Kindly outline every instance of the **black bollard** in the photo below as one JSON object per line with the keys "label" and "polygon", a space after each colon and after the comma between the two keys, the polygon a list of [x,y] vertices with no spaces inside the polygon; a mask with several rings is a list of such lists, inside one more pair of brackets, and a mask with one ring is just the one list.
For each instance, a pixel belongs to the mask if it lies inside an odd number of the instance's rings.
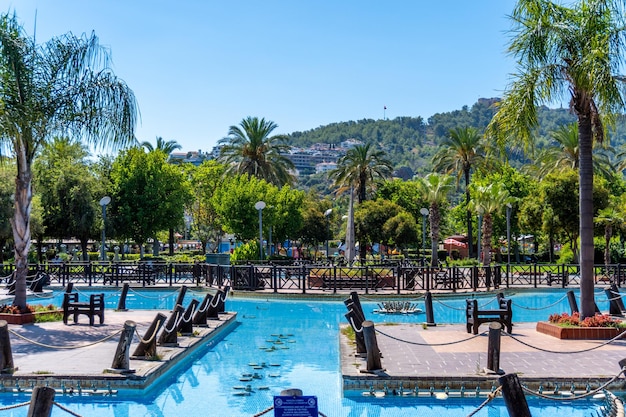
{"label": "black bollard", "polygon": [[118,302],[118,306],[116,310],[117,311],[127,311],[126,304],[126,299],[129,289],[129,285],[128,283],[124,283],[120,297]]}
{"label": "black bollard", "polygon": [[13,373],[14,369],[14,365],[10,340],[10,338],[7,321],[3,320],[0,320],[0,373]]}
{"label": "black bollard", "polygon": [[220,305],[222,302],[222,296],[225,300],[224,292],[219,288],[216,293],[211,300],[207,309],[207,319],[219,319],[219,314]]}
{"label": "black bollard", "polygon": [[177,326],[177,332],[183,335],[189,335],[193,334],[193,316],[196,309],[199,303],[197,299],[192,299],[189,305],[182,315],[178,321]]}
{"label": "black bollard", "polygon": [[219,297],[217,307],[218,313],[224,313],[225,311],[225,302],[230,291],[230,286],[225,286],[221,292],[220,299]]}
{"label": "black bollard", "polygon": [[612,283],[610,288],[611,288],[613,295],[612,293],[612,298],[617,302],[619,310],[622,312],[626,312],[626,308],[623,301],[622,296],[616,284]]}
{"label": "black bollard", "polygon": [[170,317],[161,334],[159,337],[158,342],[159,345],[172,346],[178,346],[177,339],[177,326],[181,316],[184,312],[184,308],[179,304],[177,304],[172,312]]}
{"label": "black bollard", "polygon": [[367,353],[366,370],[370,372],[378,371],[382,370],[381,357],[381,353],[378,347],[377,342],[374,325],[372,321],[367,320],[363,322],[362,329],[366,347]]}
{"label": "black bollard", "polygon": [[182,285],[179,291],[179,293],[176,300],[175,305],[184,305],[183,301],[186,294],[187,288],[185,285]]}
{"label": "black bollard", "polygon": [[487,368],[492,371],[498,374],[505,374],[500,368],[501,335],[502,325],[498,322],[491,322],[489,326],[488,346],[487,361]]}
{"label": "black bollard", "polygon": [[618,302],[617,301],[619,298],[619,294],[615,294],[612,290],[611,288],[605,288],[605,294],[607,298],[609,301],[609,314],[613,316],[616,316],[623,317],[623,314]]}
{"label": "black bollard", "polygon": [[135,350],[132,356],[137,357],[156,357],[156,350],[157,340],[156,335],[161,327],[165,322],[166,318],[164,314],[158,313],[148,329],[144,337],[148,339],[141,339],[139,344]]}
{"label": "black bollard", "polygon": [[426,291],[424,300],[425,304],[426,322],[427,326],[436,326],[436,323],[434,319],[432,300],[432,295],[430,291]]}
{"label": "black bollard", "polygon": [[202,326],[207,327],[207,314],[209,306],[213,297],[214,296],[210,294],[206,294],[203,300],[200,304],[193,317],[193,325]]}
{"label": "black bollard", "polygon": [[365,316],[364,312],[361,305],[358,293],[354,291],[353,290],[350,294],[350,299],[356,308],[357,311],[363,319],[364,320],[366,319]]}
{"label": "black bollard", "polygon": [[31,399],[27,415],[27,417],[49,417],[52,412],[52,408],[54,404],[55,391],[54,388],[38,386],[33,388]]}
{"label": "black bollard", "polygon": [[532,417],[519,379],[517,374],[508,374],[499,378],[499,381],[502,387],[502,395],[504,400],[510,417]]}
{"label": "black bollard", "polygon": [[579,312],[579,311],[575,295],[573,291],[570,290],[567,292],[567,296],[570,308],[572,314]]}
{"label": "black bollard", "polygon": [[65,293],[71,293],[73,290],[73,285],[75,285],[71,282],[68,282],[67,287],[66,285]]}
{"label": "black bollard", "polygon": [[361,317],[355,310],[351,309],[345,316],[352,328],[355,334],[356,352],[357,356],[365,356],[367,352],[364,338],[362,330],[362,325],[364,321]]}
{"label": "black bollard", "polygon": [[130,359],[129,355],[131,342],[136,328],[136,322],[128,320],[124,324],[124,330],[122,331],[110,370],[114,372],[125,373],[132,373],[135,371],[130,369]]}

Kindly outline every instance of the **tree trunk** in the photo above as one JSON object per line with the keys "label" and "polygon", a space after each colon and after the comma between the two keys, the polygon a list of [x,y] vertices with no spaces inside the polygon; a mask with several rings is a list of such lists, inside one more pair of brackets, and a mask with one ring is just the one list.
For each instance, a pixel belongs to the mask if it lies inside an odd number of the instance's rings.
{"label": "tree trunk", "polygon": [[28,256],[31,238],[30,229],[30,219],[32,192],[32,175],[26,147],[23,144],[24,138],[15,146],[17,165],[17,170],[15,200],[15,210],[12,225],[15,247],[14,251],[15,257],[15,268],[16,290],[13,305],[25,310],[26,304],[26,280],[28,269]]}
{"label": "tree trunk", "polygon": [[579,145],[579,194],[580,226],[580,287],[581,309],[581,318],[594,316],[595,312],[594,287],[594,276],[593,265],[594,261],[593,222],[593,189],[592,138],[591,120],[588,112],[584,114],[578,113]]}
{"label": "tree trunk", "polygon": [[469,208],[470,198],[470,191],[469,187],[470,179],[470,172],[469,168],[464,170],[465,183],[466,187],[466,213],[468,244],[468,254],[469,258],[473,258],[474,254],[473,247],[472,218],[472,214]]}
{"label": "tree trunk", "polygon": [[172,256],[174,255],[174,230],[175,229],[171,228],[169,230],[169,249],[169,255]]}
{"label": "tree trunk", "polygon": [[607,274],[608,272],[608,266],[610,263],[610,242],[612,235],[612,226],[608,225],[605,228],[605,247],[604,256],[605,266],[607,269]]}
{"label": "tree trunk", "polygon": [[82,257],[83,261],[89,261],[88,246],[88,240],[86,237],[85,239],[81,239],[81,245]]}
{"label": "tree trunk", "polygon": [[491,260],[491,245],[492,239],[493,219],[490,213],[485,213],[483,220],[482,229],[482,240],[483,262],[483,266],[490,266]]}

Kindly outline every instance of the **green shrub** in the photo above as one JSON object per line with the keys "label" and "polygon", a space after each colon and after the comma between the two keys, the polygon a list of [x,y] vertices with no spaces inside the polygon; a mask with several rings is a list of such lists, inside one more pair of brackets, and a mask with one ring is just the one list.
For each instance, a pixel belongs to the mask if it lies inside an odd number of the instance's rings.
{"label": "green shrub", "polygon": [[231,262],[237,262],[255,260],[259,260],[259,243],[255,240],[253,240],[236,247],[231,255]]}

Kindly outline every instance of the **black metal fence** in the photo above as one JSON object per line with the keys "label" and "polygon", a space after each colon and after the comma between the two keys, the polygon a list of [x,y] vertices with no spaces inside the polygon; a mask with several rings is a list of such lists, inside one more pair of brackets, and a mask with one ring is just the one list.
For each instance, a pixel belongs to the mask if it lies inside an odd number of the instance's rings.
{"label": "black metal fence", "polygon": [[[366,293],[383,291],[388,293],[419,292],[436,290],[445,292],[489,290],[494,288],[559,286],[564,288],[580,285],[580,270],[578,264],[535,264],[495,265],[490,267],[474,266],[452,266],[435,268],[412,263],[378,264],[351,267],[345,266],[317,264],[283,265],[269,263],[241,265],[222,265],[202,263],[149,262],[82,262],[35,264],[29,266],[29,275],[33,276],[39,273],[47,273],[51,284],[65,285],[71,282],[81,285],[94,286],[109,285],[120,286],[126,282],[139,286],[171,286],[179,284],[188,284],[202,286],[229,286],[235,290],[309,293],[314,292],[335,292],[345,290],[360,290]],[[605,286],[614,283],[620,286],[626,281],[626,266],[619,264],[594,266],[594,277],[596,284]],[[0,277],[9,283],[14,269],[14,264],[0,264]]]}

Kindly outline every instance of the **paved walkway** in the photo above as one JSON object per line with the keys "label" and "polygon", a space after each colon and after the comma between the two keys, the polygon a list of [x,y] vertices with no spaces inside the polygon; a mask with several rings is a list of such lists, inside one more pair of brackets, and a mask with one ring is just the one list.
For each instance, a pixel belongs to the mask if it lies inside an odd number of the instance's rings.
{"label": "paved walkway", "polygon": [[[423,328],[420,324],[375,325],[378,345],[383,355],[381,362],[384,371],[374,374],[362,372],[367,368],[366,359],[355,357],[355,346],[342,336],[342,368],[344,376],[344,389],[366,389],[372,385],[377,388],[385,385],[396,388],[402,380],[404,388],[413,388],[416,383],[420,389],[432,386],[439,389],[448,384],[457,389],[463,384],[467,389],[479,385],[484,389],[498,384],[497,379],[500,375],[487,372],[488,325],[481,326],[479,335],[468,334],[464,325],[441,325]],[[584,390],[588,384],[593,388],[603,384],[620,372],[619,361],[626,358],[626,341],[619,340],[600,347],[606,341],[590,340],[562,340],[537,332],[534,323],[515,323],[512,336],[502,335],[501,342],[500,369],[502,373],[517,373],[522,383],[537,389],[540,385],[547,389],[558,384],[569,389],[574,382],[577,390]],[[625,381],[623,376],[611,387],[623,390]],[[592,348],[597,348],[590,351],[574,353]]]}
{"label": "paved walkway", "polygon": [[[56,388],[80,386],[84,388],[93,387],[100,389],[118,389],[143,388],[156,378],[184,360],[192,352],[207,344],[202,342],[216,336],[236,319],[236,314],[232,313],[220,314],[220,320],[208,320],[208,327],[194,327],[195,335],[187,337],[178,336],[178,347],[157,346],[158,360],[134,359],[130,357],[130,368],[134,373],[123,375],[109,371],[113,364],[113,360],[119,341],[119,331],[124,328],[124,323],[129,320],[135,322],[137,332],[141,337],[148,338],[146,331],[159,312],[155,310],[137,310],[121,312],[106,309],[105,324],[89,326],[87,317],[79,315],[79,324],[73,324],[70,318],[68,326],[60,322],[39,323],[27,325],[9,325],[10,338],[14,365],[16,369],[13,374],[2,374],[0,381],[5,389],[28,388],[34,383],[38,385],[45,383]],[[131,356],[139,341],[135,334],[130,351]],[[170,311],[160,311],[165,317],[170,318]]]}

